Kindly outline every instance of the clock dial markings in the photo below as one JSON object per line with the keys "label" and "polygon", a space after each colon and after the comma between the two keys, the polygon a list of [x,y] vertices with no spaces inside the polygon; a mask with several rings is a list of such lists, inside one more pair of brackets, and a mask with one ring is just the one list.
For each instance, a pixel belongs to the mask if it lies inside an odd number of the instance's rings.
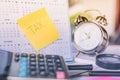
{"label": "clock dial markings", "polygon": [[[78,46],[85,50],[90,50],[96,48],[98,46],[101,39],[101,32],[97,25],[92,23],[88,24],[89,23],[85,24],[82,24],[78,30],[77,28],[77,31],[75,33],[75,41]],[[81,37],[78,37],[79,36]]]}

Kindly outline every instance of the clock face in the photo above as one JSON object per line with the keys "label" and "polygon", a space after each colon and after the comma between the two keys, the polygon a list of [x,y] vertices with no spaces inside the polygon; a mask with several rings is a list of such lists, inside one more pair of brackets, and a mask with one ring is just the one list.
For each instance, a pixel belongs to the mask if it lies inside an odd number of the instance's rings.
{"label": "clock face", "polygon": [[78,49],[87,50],[91,50],[97,47],[101,41],[102,39],[102,34],[100,28],[98,27],[99,26],[93,23],[87,22],[88,23],[84,23],[78,26],[80,27],[76,29],[74,33],[74,41],[77,46],[78,47],[80,48]]}

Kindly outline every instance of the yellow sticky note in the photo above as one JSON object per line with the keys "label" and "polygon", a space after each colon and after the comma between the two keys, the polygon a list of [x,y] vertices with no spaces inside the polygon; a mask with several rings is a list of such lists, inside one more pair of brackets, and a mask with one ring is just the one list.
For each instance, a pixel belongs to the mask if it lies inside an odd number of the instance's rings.
{"label": "yellow sticky note", "polygon": [[35,50],[39,50],[44,47],[51,43],[59,38],[59,35],[57,29],[56,30],[55,26],[50,18],[47,13],[45,9],[46,8],[42,8],[42,9],[36,11],[32,13],[17,20],[19,26],[22,31],[30,42],[34,48]]}

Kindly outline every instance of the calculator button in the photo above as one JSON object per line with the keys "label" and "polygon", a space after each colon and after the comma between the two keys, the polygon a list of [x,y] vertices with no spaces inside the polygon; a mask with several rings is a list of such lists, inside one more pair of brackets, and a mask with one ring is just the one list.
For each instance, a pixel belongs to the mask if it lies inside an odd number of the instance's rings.
{"label": "calculator button", "polygon": [[37,74],[37,72],[35,71],[30,71],[30,76],[36,76]]}
{"label": "calculator button", "polygon": [[65,73],[66,72],[60,71],[56,71],[56,78],[59,79],[65,79],[66,78]]}
{"label": "calculator button", "polygon": [[57,63],[60,63],[61,62],[60,59],[55,59],[56,64]]}
{"label": "calculator button", "polygon": [[17,53],[16,52],[15,57],[20,57],[20,55],[21,54]]}
{"label": "calculator button", "polygon": [[39,74],[41,76],[46,76],[46,71],[40,71]]}
{"label": "calculator button", "polygon": [[36,55],[34,54],[30,54],[30,58],[36,58]]}
{"label": "calculator button", "polygon": [[24,57],[20,59],[20,63],[19,67],[20,65],[19,70],[18,76],[21,77],[27,77],[28,73],[27,75],[28,69],[28,62],[27,58],[24,58]]}
{"label": "calculator button", "polygon": [[22,65],[23,68],[24,66],[27,67],[28,65],[29,64],[25,62],[21,62],[20,65],[20,69]]}
{"label": "calculator button", "polygon": [[19,57],[15,57],[14,61],[15,59],[15,62],[17,62],[19,61]]}
{"label": "calculator button", "polygon": [[57,55],[53,55],[56,57],[54,58],[59,58],[61,57]]}
{"label": "calculator button", "polygon": [[52,66],[55,65],[51,62],[48,62],[47,64],[48,66]]}
{"label": "calculator button", "polygon": [[63,65],[60,63],[56,63],[56,65],[55,63],[56,67],[61,67]]}
{"label": "calculator button", "polygon": [[45,64],[45,62],[38,62],[39,67],[40,66],[44,66]]}
{"label": "calculator button", "polygon": [[45,66],[39,66],[39,70],[45,70]]}
{"label": "calculator button", "polygon": [[36,66],[29,66],[29,69],[32,70],[36,70]]}
{"label": "calculator button", "polygon": [[42,54],[38,54],[38,58],[44,58],[44,55]]}
{"label": "calculator button", "polygon": [[56,70],[59,71],[63,71],[63,68],[61,67],[56,67]]}
{"label": "calculator button", "polygon": [[27,73],[25,72],[19,72],[18,75],[20,77],[27,77]]}
{"label": "calculator button", "polygon": [[27,66],[23,66],[25,65],[21,66],[20,65],[19,72],[23,72],[27,73],[28,69]]}
{"label": "calculator button", "polygon": [[52,58],[57,59],[59,59],[59,56],[57,55],[52,55]]}
{"label": "calculator button", "polygon": [[28,63],[28,58],[25,57],[21,57],[20,61],[21,63],[24,62]]}
{"label": "calculator button", "polygon": [[48,69],[47,67],[48,71],[54,71],[54,67],[48,67]]}
{"label": "calculator button", "polygon": [[54,59],[60,59],[60,56],[56,55],[55,55]]}
{"label": "calculator button", "polygon": [[36,62],[36,58],[30,58],[30,60],[29,58],[30,62]]}
{"label": "calculator button", "polygon": [[38,58],[38,61],[41,62],[42,61],[43,63],[44,59],[45,58]]}
{"label": "calculator button", "polygon": [[36,66],[36,62],[30,62],[30,64],[29,62],[30,66]]}
{"label": "calculator button", "polygon": [[21,56],[24,57],[28,57],[28,54],[26,53],[22,53]]}
{"label": "calculator button", "polygon": [[46,55],[46,58],[52,58],[52,55]]}
{"label": "calculator button", "polygon": [[51,71],[49,71],[48,74],[49,77],[55,77],[55,72]]}
{"label": "calculator button", "polygon": [[53,62],[53,59],[46,59],[47,62]]}

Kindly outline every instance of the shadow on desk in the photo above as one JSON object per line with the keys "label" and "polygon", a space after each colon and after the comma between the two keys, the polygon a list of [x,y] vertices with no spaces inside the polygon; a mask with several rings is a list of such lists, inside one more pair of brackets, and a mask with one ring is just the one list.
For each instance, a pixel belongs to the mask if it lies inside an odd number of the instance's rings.
{"label": "shadow on desk", "polygon": [[[101,68],[95,64],[95,57],[88,57],[87,55],[81,54],[79,54],[81,55],[77,58],[75,60],[77,64],[92,64],[93,66],[93,70],[96,71],[96,70],[99,71],[97,70],[102,71],[111,71],[106,69]],[[89,77],[81,76],[81,77],[70,79],[73,80],[120,80],[120,77],[116,77],[108,76],[104,77],[106,76],[103,76],[99,77],[101,76],[95,77]],[[109,45],[106,50],[101,54],[105,54],[103,53],[107,54],[115,54],[120,55],[120,45]],[[119,71],[118,69],[117,71]]]}

